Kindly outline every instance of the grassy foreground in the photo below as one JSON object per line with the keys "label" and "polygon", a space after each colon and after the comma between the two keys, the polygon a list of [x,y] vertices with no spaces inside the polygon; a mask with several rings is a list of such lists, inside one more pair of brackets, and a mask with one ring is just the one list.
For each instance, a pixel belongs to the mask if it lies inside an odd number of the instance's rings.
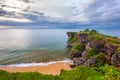
{"label": "grassy foreground", "polygon": [[0,70],[0,80],[120,80],[120,72],[119,68],[116,68],[112,66],[105,65],[103,68],[102,66],[98,68],[94,67],[90,68],[90,67],[83,66],[77,67],[70,71],[68,71],[62,70],[60,75],[59,76],[47,75],[41,74],[36,72],[22,73],[9,73],[5,71]]}

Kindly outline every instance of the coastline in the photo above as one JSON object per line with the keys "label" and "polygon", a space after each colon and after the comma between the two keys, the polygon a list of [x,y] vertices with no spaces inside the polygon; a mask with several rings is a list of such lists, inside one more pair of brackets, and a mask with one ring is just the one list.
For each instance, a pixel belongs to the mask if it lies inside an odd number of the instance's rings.
{"label": "coastline", "polygon": [[24,72],[38,72],[44,74],[59,75],[62,69],[65,70],[71,70],[70,66],[71,62],[70,60],[65,60],[63,61],[56,61],[44,63],[28,63],[16,64],[6,65],[2,65],[0,66],[0,70],[3,70],[11,73]]}

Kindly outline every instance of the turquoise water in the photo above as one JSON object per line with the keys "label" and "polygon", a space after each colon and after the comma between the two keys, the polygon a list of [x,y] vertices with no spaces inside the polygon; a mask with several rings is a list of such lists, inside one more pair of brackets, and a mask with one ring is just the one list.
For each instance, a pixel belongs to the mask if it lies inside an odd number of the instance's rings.
{"label": "turquoise water", "polygon": [[[67,37],[66,32],[71,31],[79,31],[83,29],[1,29],[0,32],[0,64],[8,64],[21,63],[38,62],[44,62],[58,60],[63,60],[68,58],[69,56],[68,52],[66,48]],[[101,29],[103,30],[99,30],[99,32],[109,35],[117,36],[120,37],[120,30],[115,30],[105,29]]]}

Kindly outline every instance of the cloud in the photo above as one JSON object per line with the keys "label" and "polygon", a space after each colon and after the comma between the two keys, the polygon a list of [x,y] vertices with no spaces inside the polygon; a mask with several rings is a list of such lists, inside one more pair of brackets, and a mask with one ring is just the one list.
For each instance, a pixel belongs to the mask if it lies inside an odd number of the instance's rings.
{"label": "cloud", "polygon": [[0,15],[3,16],[18,18],[23,18],[31,20],[36,23],[43,22],[60,22],[71,23],[76,22],[80,24],[120,24],[120,0],[1,0],[0,9]]}
{"label": "cloud", "polygon": [[[93,2],[90,2],[90,5],[88,2],[84,2],[88,4],[85,4],[81,5],[84,6],[83,10],[81,11],[79,7],[80,6],[77,6],[78,12],[78,15],[76,15],[80,18],[79,16],[83,15],[87,17],[86,19],[87,19],[89,23],[107,23],[108,25],[109,22],[112,23],[110,22],[115,23],[117,21],[118,22],[119,21],[120,23],[120,13],[119,15],[120,11],[120,1],[118,0],[88,0]],[[79,12],[82,13],[80,14],[79,13]]]}
{"label": "cloud", "polygon": [[32,10],[44,13],[44,14],[49,16],[61,18],[61,19],[75,22],[78,22],[82,24],[82,23],[87,24],[91,24],[89,23],[93,24],[100,23],[100,24],[104,23],[108,24],[110,22],[115,23],[117,22],[115,21],[120,22],[120,15],[119,17],[120,9],[120,1],[118,0],[50,0],[52,1],[46,0],[34,0],[34,3],[30,4],[32,6],[31,10]]}

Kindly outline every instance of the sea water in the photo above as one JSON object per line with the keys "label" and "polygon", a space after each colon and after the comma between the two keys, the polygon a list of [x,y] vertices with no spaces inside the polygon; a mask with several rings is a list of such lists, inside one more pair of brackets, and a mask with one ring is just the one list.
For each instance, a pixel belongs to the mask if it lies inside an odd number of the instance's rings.
{"label": "sea water", "polygon": [[[67,48],[66,49],[67,43],[67,38],[68,38],[66,34],[69,31],[79,31],[83,29],[0,29],[0,65],[11,64],[31,63],[42,62],[56,61],[68,59],[69,58],[69,54]],[[120,30],[104,29],[99,30],[98,28],[99,33],[105,33],[103,34],[110,35],[120,37]]]}

